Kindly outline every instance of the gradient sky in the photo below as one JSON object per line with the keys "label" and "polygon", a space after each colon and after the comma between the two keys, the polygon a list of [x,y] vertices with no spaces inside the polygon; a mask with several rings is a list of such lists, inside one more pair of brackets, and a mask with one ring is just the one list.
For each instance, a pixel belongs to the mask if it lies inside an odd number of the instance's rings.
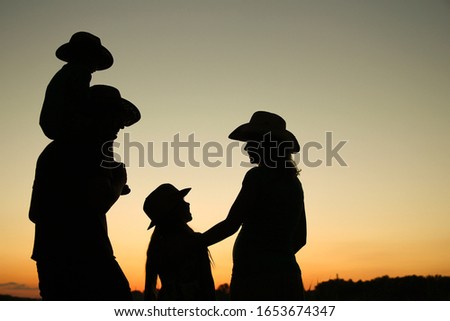
{"label": "gradient sky", "polygon": [[[67,1],[0,1],[0,84],[0,143],[1,157],[0,178],[0,292],[26,296],[38,296],[35,263],[30,258],[35,228],[27,217],[36,159],[48,142],[37,123],[47,83],[63,64],[54,55],[56,48],[67,41],[74,32],[84,30],[98,35],[116,59],[113,68],[93,74],[92,84],[104,83],[115,86],[142,111],[142,120],[119,135],[117,153],[123,162],[128,157],[128,178],[132,193],[120,199],[108,214],[109,234],[118,260],[134,289],[143,290],[145,255],[151,231],[147,231],[148,219],[141,210],[145,196],[161,183],[170,182],[180,188],[193,187],[187,198],[194,218],[190,226],[201,232],[223,219],[237,194],[247,168],[239,165],[247,159],[237,147],[229,155],[210,159],[222,163],[213,169],[203,162],[205,145],[216,141],[225,150],[232,141],[226,139],[230,131],[247,121],[255,110],[266,110],[280,114],[303,146],[309,142],[321,144],[325,148],[300,154],[301,180],[304,188],[309,232],[307,246],[297,254],[306,289],[334,277],[363,280],[385,275],[450,275],[450,5],[449,1],[384,0],[376,1],[345,0],[341,1],[261,0]],[[192,133],[200,145],[191,156],[201,163],[198,167],[189,164],[186,151],[179,156],[187,166],[177,166],[170,148],[167,167],[150,167],[148,153],[154,151],[154,161],[161,160],[163,142],[171,142],[177,134],[185,142]],[[231,255],[234,236],[210,248],[214,261],[213,273],[217,285],[229,282],[232,264]],[[326,132],[332,132],[332,147],[346,140],[339,154],[349,166],[341,166],[335,159],[326,166]],[[324,160],[320,166],[309,167],[306,161]],[[74,158],[83,162],[83,155],[74,150]]]}

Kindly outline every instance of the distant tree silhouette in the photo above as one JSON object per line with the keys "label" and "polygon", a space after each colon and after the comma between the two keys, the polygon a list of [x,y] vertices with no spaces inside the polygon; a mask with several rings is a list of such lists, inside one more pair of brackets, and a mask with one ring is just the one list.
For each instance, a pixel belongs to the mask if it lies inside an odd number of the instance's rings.
{"label": "distant tree silhouette", "polygon": [[226,284],[219,285],[216,290],[216,300],[222,301],[226,301],[230,300],[230,288],[229,284],[226,283]]}
{"label": "distant tree silhouette", "polygon": [[144,296],[143,292],[136,290],[132,291],[131,290],[132,300],[135,301],[142,301],[144,300]]}

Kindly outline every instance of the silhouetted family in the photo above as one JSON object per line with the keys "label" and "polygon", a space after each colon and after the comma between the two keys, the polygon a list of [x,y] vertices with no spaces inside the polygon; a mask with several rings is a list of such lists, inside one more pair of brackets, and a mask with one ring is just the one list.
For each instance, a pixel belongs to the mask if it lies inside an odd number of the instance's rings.
{"label": "silhouetted family", "polygon": [[[113,56],[102,44],[99,38],[87,32],[77,32],[64,44],[57,49],[56,56],[67,63],[57,72],[48,85],[41,111],[39,123],[45,135],[52,140],[40,155],[37,162],[28,218],[35,224],[35,237],[32,258],[36,263],[42,300],[132,300],[131,291],[127,278],[116,260],[108,235],[106,214],[120,196],[130,193],[125,165],[114,160],[112,147],[119,131],[138,122],[141,117],[139,110],[133,103],[121,97],[120,91],[110,85],[90,85],[93,72],[110,68],[113,64]],[[203,233],[195,232],[187,223],[191,221],[190,205],[184,200],[191,188],[178,189],[170,183],[162,184],[150,193],[143,203],[143,211],[152,220],[148,229],[154,228],[147,252],[144,298],[148,300],[215,300],[215,289],[208,246],[221,241],[240,230],[233,247],[233,266],[230,288],[230,300],[304,300],[301,271],[294,256],[306,243],[306,221],[302,186],[298,178],[298,170],[291,156],[301,150],[296,137],[286,129],[286,122],[278,114],[257,110],[248,122],[239,126],[229,135],[230,139],[245,142],[245,148],[254,167],[246,173],[239,193],[225,219]],[[162,286],[157,289],[158,277]]]}

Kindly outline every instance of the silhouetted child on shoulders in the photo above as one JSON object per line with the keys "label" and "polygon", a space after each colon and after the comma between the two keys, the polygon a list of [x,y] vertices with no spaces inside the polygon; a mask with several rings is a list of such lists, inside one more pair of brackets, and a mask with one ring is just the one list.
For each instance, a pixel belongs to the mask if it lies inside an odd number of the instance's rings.
{"label": "silhouetted child on shoulders", "polygon": [[[97,103],[90,100],[95,99],[96,86],[90,87],[92,75],[95,71],[109,69],[113,63],[113,57],[109,50],[104,47],[98,37],[88,32],[81,31],[73,34],[68,43],[61,45],[56,51],[56,57],[63,61],[67,62],[53,77],[47,87],[40,117],[39,123],[45,135],[52,140],[74,141],[81,138],[85,138],[86,130],[91,127],[91,106]],[[104,161],[112,168],[117,168],[124,165],[113,160],[113,140],[103,143],[102,150]],[[130,188],[125,184],[122,195],[130,194]],[[113,107],[115,100],[114,94],[106,103]],[[140,113],[133,118],[140,119]]]}
{"label": "silhouetted child on shoulders", "polygon": [[[215,300],[214,282],[211,271],[209,252],[199,238],[199,233],[194,232],[187,224],[192,218],[189,205],[183,198],[190,192],[190,188],[179,190],[170,184],[162,184],[147,197],[144,203],[144,211],[151,220],[150,228],[155,227],[147,252],[145,292],[145,300]],[[157,294],[156,286],[158,275],[161,282],[161,289]]]}
{"label": "silhouetted child on shoulders", "polygon": [[39,123],[45,135],[49,138],[54,140],[58,139],[70,139],[77,138],[84,130],[86,126],[84,113],[88,106],[90,82],[92,78],[92,73],[98,70],[105,70],[112,66],[113,62],[113,58],[109,50],[102,46],[100,39],[94,35],[87,32],[78,32],[73,34],[69,42],[62,45],[56,50],[56,57],[63,61],[67,62],[54,76],[48,85],[45,96],[40,116]]}

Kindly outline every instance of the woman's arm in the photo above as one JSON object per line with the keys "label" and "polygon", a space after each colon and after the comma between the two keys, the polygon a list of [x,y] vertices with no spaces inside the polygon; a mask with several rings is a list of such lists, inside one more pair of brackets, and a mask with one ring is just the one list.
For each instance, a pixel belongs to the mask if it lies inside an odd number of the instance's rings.
{"label": "woman's arm", "polygon": [[293,247],[294,253],[296,253],[306,244],[307,240],[307,227],[305,209],[303,199],[303,194],[302,196],[302,203],[300,207],[300,217],[295,230],[294,233],[293,243]]}
{"label": "woman's arm", "polygon": [[203,243],[207,246],[212,245],[234,234],[239,229],[240,225],[238,221],[231,219],[229,215],[225,220],[217,224],[204,233],[202,237]]}
{"label": "woman's arm", "polygon": [[226,218],[202,234],[202,239],[205,245],[209,246],[223,240],[237,232],[242,224],[246,214],[251,213],[255,200],[257,187],[256,189],[254,175],[252,175],[250,170],[244,179],[243,185]]}

